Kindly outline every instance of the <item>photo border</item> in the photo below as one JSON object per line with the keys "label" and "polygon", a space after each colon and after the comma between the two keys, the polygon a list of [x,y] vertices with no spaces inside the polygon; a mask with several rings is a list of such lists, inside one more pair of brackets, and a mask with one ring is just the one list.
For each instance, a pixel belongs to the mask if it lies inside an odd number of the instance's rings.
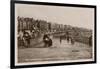
{"label": "photo border", "polygon": [[[97,62],[96,57],[96,50],[97,52],[96,45],[96,14],[97,16],[96,11],[96,6],[94,5],[89,5],[75,4],[70,4],[60,3],[56,3],[42,2],[28,1],[21,1],[11,0],[10,3],[10,22],[11,20],[10,24],[11,22],[10,27],[10,50],[11,48],[10,53],[10,66],[12,69],[15,68],[23,68],[38,67],[53,66],[68,65],[84,64],[89,64],[96,63]],[[69,7],[67,6],[71,7],[75,7],[90,8],[94,8],[94,61],[89,61],[81,62],[77,62],[63,63],[59,63],[45,64],[30,65],[24,65],[16,66],[15,63],[15,55],[14,57],[15,53],[15,5],[16,3],[21,4],[31,4],[42,5],[57,6],[63,6],[67,7],[65,6]]]}

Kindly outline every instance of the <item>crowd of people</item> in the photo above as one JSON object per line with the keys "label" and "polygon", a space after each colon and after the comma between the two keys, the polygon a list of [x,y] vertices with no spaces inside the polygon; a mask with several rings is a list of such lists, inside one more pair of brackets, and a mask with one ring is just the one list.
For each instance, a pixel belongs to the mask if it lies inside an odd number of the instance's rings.
{"label": "crowd of people", "polygon": [[69,33],[67,30],[64,35],[60,36],[60,42],[61,44],[63,39],[67,40],[67,42],[72,44],[72,46],[75,42],[74,36],[73,36],[70,34]]}

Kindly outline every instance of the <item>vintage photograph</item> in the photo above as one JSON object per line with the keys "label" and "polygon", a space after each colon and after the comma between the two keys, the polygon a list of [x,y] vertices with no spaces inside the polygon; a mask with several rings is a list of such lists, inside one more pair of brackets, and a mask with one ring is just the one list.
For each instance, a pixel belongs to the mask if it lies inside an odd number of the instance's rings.
{"label": "vintage photograph", "polygon": [[94,46],[94,24],[95,20],[94,12],[94,8],[77,7],[67,6],[42,5],[36,4],[15,4],[15,64],[18,65],[28,65],[32,64],[32,65],[36,64],[40,64],[59,63],[64,63],[77,62],[94,61]]}

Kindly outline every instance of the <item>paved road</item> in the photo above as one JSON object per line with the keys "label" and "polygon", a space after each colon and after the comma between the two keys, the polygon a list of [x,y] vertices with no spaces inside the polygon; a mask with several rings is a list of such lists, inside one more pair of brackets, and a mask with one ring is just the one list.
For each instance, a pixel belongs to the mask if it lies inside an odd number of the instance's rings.
{"label": "paved road", "polygon": [[53,60],[51,61],[64,60],[68,60],[83,59],[87,59],[92,57],[92,48],[89,46],[85,44],[81,43],[75,42],[75,44],[73,45],[69,43],[65,40],[62,41],[62,43],[60,43],[59,39],[52,39],[53,41],[53,46],[48,48],[44,48],[43,46],[43,42],[39,44],[36,44],[38,45],[34,48],[20,48],[18,51],[18,62],[31,62],[46,61],[50,61]]}

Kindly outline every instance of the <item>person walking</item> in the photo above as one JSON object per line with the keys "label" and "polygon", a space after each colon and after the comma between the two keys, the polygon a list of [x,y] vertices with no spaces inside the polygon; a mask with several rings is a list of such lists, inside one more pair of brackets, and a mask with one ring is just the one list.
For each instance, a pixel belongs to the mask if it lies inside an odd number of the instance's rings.
{"label": "person walking", "polygon": [[48,46],[51,47],[53,42],[52,41],[52,35],[50,33],[49,37]]}
{"label": "person walking", "polygon": [[60,45],[62,42],[62,36],[60,34]]}
{"label": "person walking", "polygon": [[70,32],[66,31],[66,38],[68,43],[69,43],[70,37],[69,33]]}
{"label": "person walking", "polygon": [[92,46],[92,34],[89,38],[89,46]]}

